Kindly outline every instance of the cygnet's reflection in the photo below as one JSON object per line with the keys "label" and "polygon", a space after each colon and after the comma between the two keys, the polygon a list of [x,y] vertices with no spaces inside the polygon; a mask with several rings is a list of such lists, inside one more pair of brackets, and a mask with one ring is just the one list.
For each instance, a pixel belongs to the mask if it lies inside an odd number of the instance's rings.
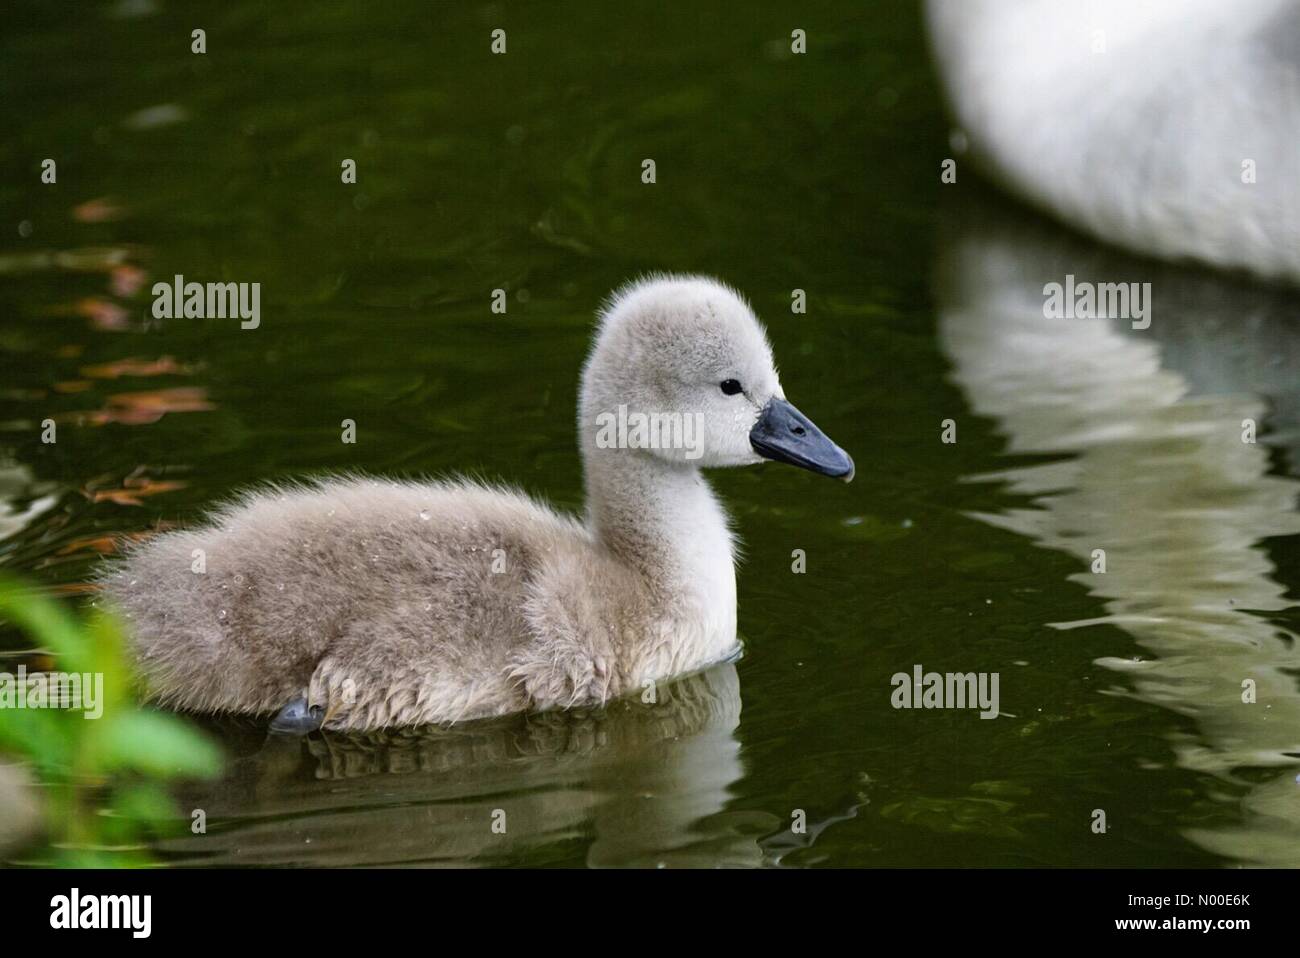
{"label": "cygnet's reflection", "polygon": [[[725,812],[732,785],[743,773],[736,733],[741,705],[735,664],[728,663],[658,688],[656,703],[622,699],[602,709],[548,712],[456,726],[362,734],[325,733],[298,740],[246,729],[254,750],[232,763],[220,783],[196,786],[181,797],[185,807],[205,810],[208,833],[169,840],[160,849],[183,859],[221,865],[493,864],[529,860],[530,849],[540,855],[566,841],[587,842],[586,862],[595,866],[759,865],[758,829],[743,814]],[[227,728],[225,735],[233,745],[238,730]]]}

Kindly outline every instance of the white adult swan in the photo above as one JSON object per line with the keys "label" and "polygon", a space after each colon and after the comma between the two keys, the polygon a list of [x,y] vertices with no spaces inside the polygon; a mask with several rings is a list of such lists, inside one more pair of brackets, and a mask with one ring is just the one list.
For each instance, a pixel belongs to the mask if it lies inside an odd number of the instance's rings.
{"label": "white adult swan", "polygon": [[1284,0],[929,0],[928,9],[936,58],[959,124],[974,156],[1015,193],[1098,238],[1165,259],[1191,259],[1278,280],[1300,281],[1300,3]]}

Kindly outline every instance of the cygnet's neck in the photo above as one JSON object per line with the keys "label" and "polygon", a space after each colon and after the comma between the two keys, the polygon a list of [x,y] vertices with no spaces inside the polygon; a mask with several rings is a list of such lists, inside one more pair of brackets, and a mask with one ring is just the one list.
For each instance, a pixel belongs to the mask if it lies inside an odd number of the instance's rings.
{"label": "cygnet's neck", "polygon": [[675,594],[694,594],[708,603],[728,603],[734,610],[735,590],[732,545],[726,514],[697,467],[688,463],[672,463],[644,450],[587,448],[584,453],[588,524],[595,538],[623,562],[639,571],[656,587]]}

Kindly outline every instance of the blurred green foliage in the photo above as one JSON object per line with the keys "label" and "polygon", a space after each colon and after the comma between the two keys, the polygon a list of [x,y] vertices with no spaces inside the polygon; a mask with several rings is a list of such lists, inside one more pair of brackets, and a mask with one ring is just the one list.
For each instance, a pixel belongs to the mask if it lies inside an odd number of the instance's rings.
{"label": "blurred green foliage", "polygon": [[177,716],[142,708],[137,701],[123,634],[117,622],[104,611],[93,609],[81,618],[24,582],[0,577],[0,616],[17,626],[36,645],[53,656],[59,672],[102,675],[101,716],[88,719],[82,710],[63,708],[0,708],[0,749],[28,762],[40,784],[46,836],[46,845],[21,863],[48,866],[85,867],[141,866],[151,862],[143,838],[183,826],[165,786],[168,779],[213,777],[223,764],[218,747]]}

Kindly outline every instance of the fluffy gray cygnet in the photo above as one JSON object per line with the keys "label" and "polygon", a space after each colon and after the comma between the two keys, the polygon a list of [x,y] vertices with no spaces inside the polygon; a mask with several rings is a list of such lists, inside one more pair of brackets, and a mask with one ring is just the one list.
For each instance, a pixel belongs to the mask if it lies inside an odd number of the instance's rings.
{"label": "fluffy gray cygnet", "polygon": [[[469,720],[526,710],[589,706],[728,658],[737,648],[733,542],[726,515],[700,470],[778,460],[848,481],[855,470],[851,458],[785,399],[762,326],[741,296],[713,279],[657,276],[623,288],[606,305],[582,379],[578,422],[587,498],[585,519],[564,515],[518,492],[465,479],[425,482],[349,477],[250,491],[194,529],[164,533],[132,549],[100,578],[108,604],[124,616],[147,691],[159,703],[191,710],[278,714],[271,727],[300,733],[320,727],[361,730]],[[636,429],[637,413],[660,424],[659,434]],[[195,550],[201,550],[206,571],[195,572]]]}

